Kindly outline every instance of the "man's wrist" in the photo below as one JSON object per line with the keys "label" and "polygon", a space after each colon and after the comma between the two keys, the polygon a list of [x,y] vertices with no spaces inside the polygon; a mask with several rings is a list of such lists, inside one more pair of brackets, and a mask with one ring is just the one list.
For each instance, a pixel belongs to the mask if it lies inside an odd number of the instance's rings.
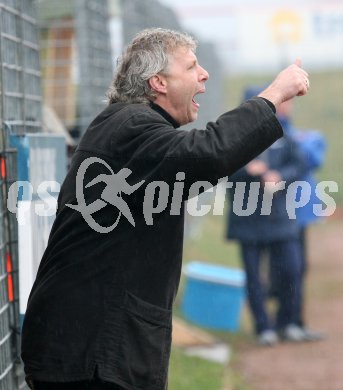
{"label": "man's wrist", "polygon": [[268,105],[274,113],[275,115],[276,111],[276,107],[275,106],[271,101],[264,97],[260,96]]}

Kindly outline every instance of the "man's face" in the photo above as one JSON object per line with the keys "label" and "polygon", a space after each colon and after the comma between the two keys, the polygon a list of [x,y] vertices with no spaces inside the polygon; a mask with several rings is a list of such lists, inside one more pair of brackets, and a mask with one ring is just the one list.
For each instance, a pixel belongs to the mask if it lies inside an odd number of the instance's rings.
{"label": "man's face", "polygon": [[196,120],[200,105],[194,99],[195,95],[201,93],[205,93],[205,83],[209,76],[206,70],[201,67],[198,63],[195,54],[189,49],[183,48],[179,48],[169,56],[169,68],[164,76],[165,86],[165,90],[159,94],[155,102],[165,109],[181,126]]}

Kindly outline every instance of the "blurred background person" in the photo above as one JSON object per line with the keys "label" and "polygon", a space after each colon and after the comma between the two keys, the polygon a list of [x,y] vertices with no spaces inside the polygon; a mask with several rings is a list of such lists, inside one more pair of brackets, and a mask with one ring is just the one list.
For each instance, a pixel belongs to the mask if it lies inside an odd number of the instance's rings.
{"label": "blurred background person", "polygon": [[[303,206],[296,209],[296,221],[300,227],[299,234],[299,239],[301,251],[301,270],[302,284],[301,299],[297,324],[301,328],[298,329],[299,337],[304,340],[313,341],[322,339],[324,334],[309,328],[305,326],[304,300],[305,296],[305,277],[308,266],[307,237],[307,226],[320,218],[314,212],[313,205],[323,203],[316,195],[316,188],[317,182],[314,176],[314,171],[321,167],[324,162],[326,151],[326,141],[323,135],[320,131],[311,129],[299,129],[295,127],[292,122],[293,101],[282,103],[277,109],[277,116],[284,130],[285,134],[287,134],[295,140],[302,154],[304,163],[303,176],[299,179],[307,184],[297,191],[296,202],[302,196],[309,201]],[[270,290],[270,295],[275,296],[278,292],[277,272],[274,271],[272,263],[270,271],[271,275],[270,280],[271,285]]]}
{"label": "blurred background person", "polygon": [[[301,284],[302,267],[301,252],[299,240],[300,228],[295,219],[290,219],[287,213],[286,204],[286,192],[288,184],[303,177],[304,171],[304,162],[299,149],[294,139],[287,132],[284,136],[254,160],[230,177],[230,181],[234,183],[233,187],[229,190],[229,209],[227,238],[237,240],[240,246],[242,259],[247,278],[247,290],[248,300],[254,322],[258,343],[262,345],[272,345],[279,341],[279,337],[292,341],[303,341],[302,334],[298,325],[302,289]],[[264,254],[268,255],[273,271],[273,275],[277,275],[277,292],[278,307],[275,320],[266,308],[267,286],[261,275],[261,262]],[[244,101],[256,95],[261,91],[260,87],[251,86],[244,91]],[[268,196],[268,192],[275,192],[272,199],[270,212],[264,212],[264,196]],[[280,181],[285,181],[285,188],[280,187]],[[244,182],[245,188],[240,186]]]}

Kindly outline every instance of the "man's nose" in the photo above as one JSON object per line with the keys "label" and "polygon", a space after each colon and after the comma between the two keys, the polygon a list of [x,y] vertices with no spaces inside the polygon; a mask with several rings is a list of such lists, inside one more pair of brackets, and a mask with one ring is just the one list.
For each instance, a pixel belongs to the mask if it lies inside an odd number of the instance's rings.
{"label": "man's nose", "polygon": [[209,75],[207,71],[202,67],[200,65],[199,73],[199,77],[200,81],[207,81],[209,79]]}

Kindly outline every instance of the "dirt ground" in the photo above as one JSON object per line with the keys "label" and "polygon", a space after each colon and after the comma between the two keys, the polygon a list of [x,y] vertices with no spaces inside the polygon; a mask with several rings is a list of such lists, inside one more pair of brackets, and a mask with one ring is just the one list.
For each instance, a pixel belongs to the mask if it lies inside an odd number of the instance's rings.
{"label": "dirt ground", "polygon": [[309,257],[310,265],[306,285],[306,322],[309,327],[325,332],[327,338],[319,342],[305,343],[282,343],[274,347],[259,347],[251,343],[240,345],[236,353],[235,367],[242,375],[254,390],[343,390],[343,217],[341,211],[324,223],[311,227],[308,234]]}

